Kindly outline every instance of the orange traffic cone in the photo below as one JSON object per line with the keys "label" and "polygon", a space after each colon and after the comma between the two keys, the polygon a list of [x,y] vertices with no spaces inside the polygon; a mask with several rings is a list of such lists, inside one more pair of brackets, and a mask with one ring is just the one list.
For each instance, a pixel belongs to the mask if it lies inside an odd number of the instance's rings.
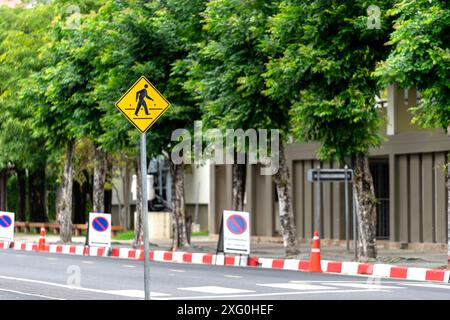
{"label": "orange traffic cone", "polygon": [[320,242],[319,238],[318,233],[316,230],[314,233],[311,252],[309,267],[309,272],[322,272],[321,266],[320,247]]}
{"label": "orange traffic cone", "polygon": [[38,250],[40,251],[44,251],[45,249],[45,243],[46,231],[45,226],[43,223],[41,226],[40,233],[39,246]]}

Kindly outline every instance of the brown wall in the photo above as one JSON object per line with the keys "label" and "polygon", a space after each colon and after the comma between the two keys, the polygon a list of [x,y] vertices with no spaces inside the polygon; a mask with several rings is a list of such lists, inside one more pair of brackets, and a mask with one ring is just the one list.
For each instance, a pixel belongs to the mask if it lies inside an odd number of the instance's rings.
{"label": "brown wall", "polygon": [[[450,151],[450,140],[443,130],[427,130],[421,129],[411,123],[412,118],[408,109],[417,105],[418,95],[415,89],[403,90],[394,84],[388,88],[387,108],[379,108],[380,115],[386,120],[380,127],[380,133],[385,140],[381,147],[370,149],[371,161],[382,159],[389,166],[389,193],[384,189],[383,197],[389,194],[388,204],[384,202],[389,208],[389,239],[393,242],[447,243],[447,204],[445,178],[442,166],[445,161],[445,154]],[[314,214],[316,203],[316,185],[307,181],[307,171],[319,164],[315,155],[319,145],[314,143],[307,144],[290,144],[286,146],[287,164],[291,174],[293,207],[298,238],[310,239],[315,228]],[[257,165],[248,165],[247,176],[246,210],[252,214],[252,234],[262,236],[275,236],[279,228],[277,203],[272,178],[268,176],[261,176]],[[321,236],[326,239],[345,239],[344,188],[343,183],[323,183],[321,192],[322,196],[321,211]],[[210,233],[218,233],[221,214],[224,209],[229,209],[231,205],[231,166],[213,166],[211,171]],[[338,168],[338,163],[320,163],[323,168]],[[352,212],[352,200],[349,200],[349,212]],[[352,233],[352,227],[350,218],[350,238]],[[353,193],[349,190],[350,198]]]}
{"label": "brown wall", "polygon": [[446,242],[446,232],[447,228],[446,213],[446,198],[445,177],[442,166],[445,160],[445,152],[437,152],[435,153],[420,153],[396,155],[395,162],[398,182],[394,185],[395,190],[398,195],[397,199],[396,208],[398,218],[398,222],[394,229],[395,235],[394,240],[402,242],[435,242],[442,243]]}
{"label": "brown wall", "polygon": [[[389,231],[390,242],[412,242],[443,243],[447,242],[447,208],[445,178],[442,166],[445,160],[445,155],[450,149],[450,140],[442,130],[422,130],[418,132],[403,133],[392,136],[379,148],[371,150],[370,154],[372,159],[382,158],[389,162]],[[291,144],[286,147],[287,162],[291,172],[293,204],[296,225],[299,238],[310,239],[314,230],[315,195],[316,191],[315,184],[307,181],[307,171],[320,163],[314,158],[318,144]],[[272,177],[260,175],[259,166],[248,164],[246,204],[246,208],[252,215],[252,234],[260,236],[276,236],[278,227],[277,206]],[[322,183],[322,209],[321,232],[323,239],[345,239],[344,194],[344,183]],[[214,195],[210,203],[210,216],[214,212],[214,229],[210,229],[211,234],[218,233],[222,211],[231,207],[231,165],[212,166],[215,179],[211,179],[211,187]],[[322,162],[321,167],[338,168],[338,163]],[[349,202],[350,222],[350,239],[352,234],[351,216],[352,208],[351,198]],[[350,199],[352,193],[349,189]]]}

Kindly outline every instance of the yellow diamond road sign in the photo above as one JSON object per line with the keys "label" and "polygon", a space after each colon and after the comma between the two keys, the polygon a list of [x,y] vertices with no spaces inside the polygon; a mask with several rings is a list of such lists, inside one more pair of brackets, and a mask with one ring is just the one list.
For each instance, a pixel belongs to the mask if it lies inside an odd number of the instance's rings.
{"label": "yellow diamond road sign", "polygon": [[141,76],[116,103],[116,106],[122,113],[141,133],[145,133],[159,118],[169,107],[170,103],[165,98],[150,82],[146,77]]}

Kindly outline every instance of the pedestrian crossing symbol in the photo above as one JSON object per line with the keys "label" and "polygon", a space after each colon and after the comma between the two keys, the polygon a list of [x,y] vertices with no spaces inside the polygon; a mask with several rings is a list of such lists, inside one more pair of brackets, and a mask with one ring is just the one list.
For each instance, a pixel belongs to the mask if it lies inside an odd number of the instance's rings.
{"label": "pedestrian crossing symbol", "polygon": [[150,82],[145,76],[141,76],[115,104],[116,106],[122,113],[141,133],[145,133],[160,117],[170,106],[170,104],[166,99]]}

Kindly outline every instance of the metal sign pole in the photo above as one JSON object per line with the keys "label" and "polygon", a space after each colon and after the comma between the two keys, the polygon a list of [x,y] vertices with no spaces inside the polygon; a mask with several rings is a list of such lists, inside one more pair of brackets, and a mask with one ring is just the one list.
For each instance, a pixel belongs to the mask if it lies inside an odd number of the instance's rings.
{"label": "metal sign pole", "polygon": [[346,242],[346,246],[347,252],[350,252],[349,235],[349,220],[348,201],[348,176],[347,178],[348,167],[349,166],[345,165],[345,222]]}
{"label": "metal sign pole", "polygon": [[[141,134],[140,139],[140,155],[142,194],[142,218],[144,238],[144,278],[145,300],[150,300],[150,281],[149,258],[149,234],[148,207],[147,184],[147,163],[146,140],[146,133],[150,128],[170,106],[169,102],[143,74],[122,96],[115,104],[116,108],[138,129]],[[146,105],[145,99],[153,100],[153,108],[150,114]],[[145,115],[141,113],[139,117],[136,117],[141,110],[143,106]],[[161,178],[161,171],[158,176]]]}
{"label": "metal sign pole", "polygon": [[142,132],[140,140],[140,156],[142,188],[142,202],[143,217],[142,221],[143,225],[144,241],[144,278],[145,300],[150,300],[150,281],[149,258],[149,241],[148,218],[148,211],[147,188],[147,162],[146,155],[147,157],[146,146],[146,134]]}
{"label": "metal sign pole", "polygon": [[357,208],[356,194],[355,190],[355,186],[353,184],[353,238],[354,256],[355,260],[357,260],[357,216],[356,212]]}
{"label": "metal sign pole", "polygon": [[320,172],[320,164],[317,168],[317,195],[316,199],[317,203],[316,220],[316,231],[317,231],[319,235],[319,239],[322,236],[320,231],[321,227],[320,215],[321,213],[321,199]]}

